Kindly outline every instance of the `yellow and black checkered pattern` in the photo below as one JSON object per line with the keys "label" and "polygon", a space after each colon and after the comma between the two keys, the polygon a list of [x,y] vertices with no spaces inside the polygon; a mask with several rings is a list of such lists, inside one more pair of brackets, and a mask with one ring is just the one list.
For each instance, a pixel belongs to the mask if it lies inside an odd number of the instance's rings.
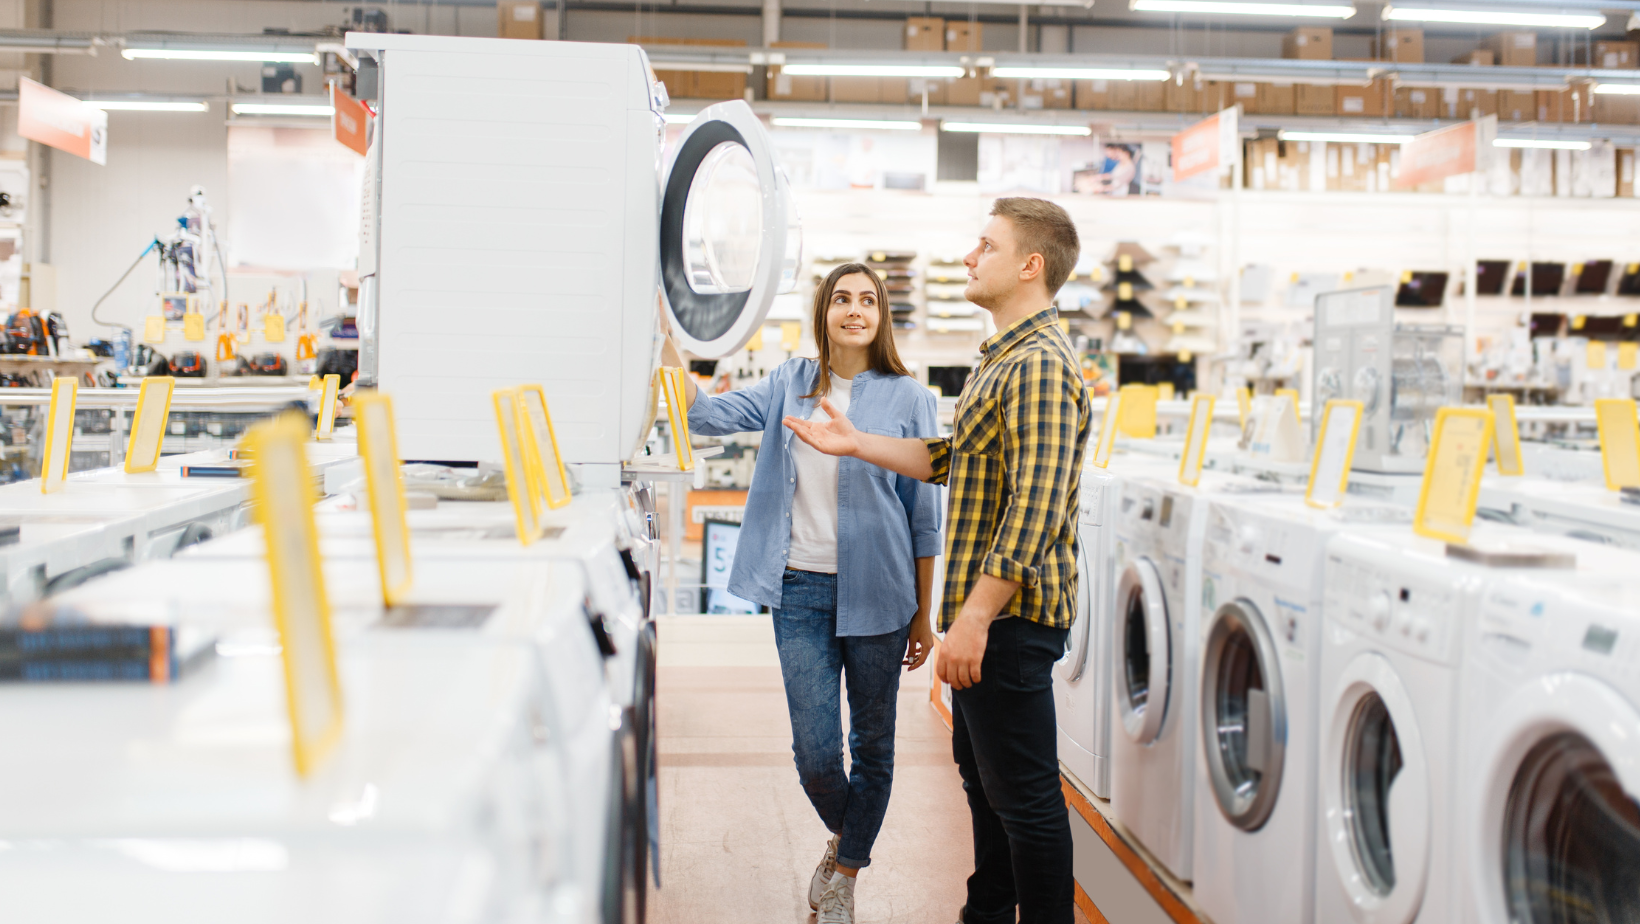
{"label": "yellow and black checkered pattern", "polygon": [[1077,357],[1052,308],[1024,319],[982,343],[983,360],[962,391],[951,438],[927,440],[933,471],[932,482],[950,485],[946,545],[946,572],[940,626],[943,631],[954,621],[980,574],[987,574],[1022,585],[999,615],[1016,616],[1059,629],[1069,627],[1074,617],[1077,582],[1075,551],[1080,472],[1092,416]]}

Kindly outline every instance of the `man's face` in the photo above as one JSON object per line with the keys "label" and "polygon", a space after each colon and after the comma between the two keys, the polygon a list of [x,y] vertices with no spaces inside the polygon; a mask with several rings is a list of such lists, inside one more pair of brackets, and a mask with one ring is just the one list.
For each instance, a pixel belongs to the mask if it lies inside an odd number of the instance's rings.
{"label": "man's face", "polygon": [[1009,220],[999,216],[992,216],[982,230],[978,245],[962,261],[968,269],[968,281],[965,291],[965,298],[972,303],[988,309],[1004,304],[1021,284],[1019,276],[1024,263],[1016,254],[1014,230]]}

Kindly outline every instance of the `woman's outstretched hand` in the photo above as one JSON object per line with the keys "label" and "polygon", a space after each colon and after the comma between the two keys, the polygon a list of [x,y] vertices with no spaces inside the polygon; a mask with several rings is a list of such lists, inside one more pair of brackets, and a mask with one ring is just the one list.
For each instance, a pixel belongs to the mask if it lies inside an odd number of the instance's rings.
{"label": "woman's outstretched hand", "polygon": [[832,456],[853,456],[859,449],[856,430],[846,416],[840,412],[827,399],[822,398],[819,406],[831,418],[823,423],[786,416],[782,422],[799,438],[818,451]]}
{"label": "woman's outstretched hand", "polygon": [[914,671],[923,665],[932,653],[935,641],[935,636],[927,614],[919,610],[913,620],[907,643],[907,650],[902,663],[908,671]]}

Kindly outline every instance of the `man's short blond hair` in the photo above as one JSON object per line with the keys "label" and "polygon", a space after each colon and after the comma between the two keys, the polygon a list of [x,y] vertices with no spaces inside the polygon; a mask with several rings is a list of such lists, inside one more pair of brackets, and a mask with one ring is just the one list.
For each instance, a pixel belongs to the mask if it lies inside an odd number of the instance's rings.
{"label": "man's short blond hair", "polygon": [[1014,228],[1016,244],[1022,257],[1034,253],[1041,255],[1044,262],[1043,279],[1050,295],[1057,293],[1068,278],[1080,256],[1079,238],[1074,223],[1066,211],[1057,204],[1042,199],[1015,197],[996,199],[990,215],[1008,219]]}

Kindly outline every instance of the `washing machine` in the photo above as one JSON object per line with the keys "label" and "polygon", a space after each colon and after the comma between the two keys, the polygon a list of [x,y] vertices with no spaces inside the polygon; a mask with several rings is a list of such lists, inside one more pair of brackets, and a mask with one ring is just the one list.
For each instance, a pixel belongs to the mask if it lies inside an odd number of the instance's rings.
{"label": "washing machine", "polygon": [[1506,520],[1538,531],[1631,549],[1640,549],[1640,506],[1625,502],[1621,494],[1606,488],[1603,481],[1566,481],[1540,476],[1489,476],[1484,479],[1478,505],[1489,517]]}
{"label": "washing machine", "polygon": [[1205,471],[1197,488],[1179,484],[1174,473],[1160,476],[1154,470],[1123,478],[1113,537],[1113,572],[1117,577],[1111,613],[1112,648],[1111,807],[1115,816],[1170,873],[1185,881],[1191,878],[1195,758],[1197,735],[1196,680],[1201,592],[1201,554],[1209,498],[1227,492],[1272,492],[1277,487],[1226,474]]}
{"label": "washing machine", "polygon": [[1462,755],[1457,852],[1464,858],[1460,890],[1461,920],[1470,924],[1640,921],[1640,893],[1634,889],[1640,854],[1640,554],[1584,544],[1573,571],[1523,571],[1487,588],[1466,634],[1466,656],[1460,716]]}
{"label": "washing machine", "polygon": [[1406,531],[1412,514],[1404,507],[1349,501],[1342,508],[1321,510],[1308,506],[1300,495],[1217,497],[1210,502],[1202,554],[1200,708],[1201,758],[1195,762],[1194,897],[1215,924],[1309,923],[1313,915],[1315,768],[1325,549],[1329,537],[1343,530]]}
{"label": "washing machine", "polygon": [[1068,640],[1066,654],[1053,668],[1059,761],[1066,772],[1097,797],[1109,798],[1110,649],[1109,604],[1112,588],[1112,572],[1109,539],[1120,481],[1113,471],[1089,465],[1081,472],[1077,549],[1078,583],[1076,613]]}

